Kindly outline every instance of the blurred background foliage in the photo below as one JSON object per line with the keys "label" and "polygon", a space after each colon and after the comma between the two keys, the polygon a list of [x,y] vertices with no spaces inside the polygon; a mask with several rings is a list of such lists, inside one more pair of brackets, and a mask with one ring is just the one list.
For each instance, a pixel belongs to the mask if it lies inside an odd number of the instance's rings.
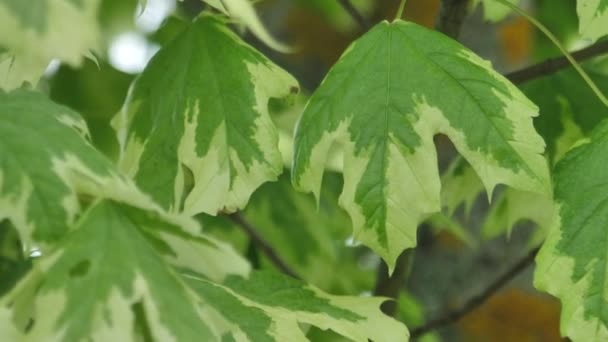
{"label": "blurred background foliage", "polygon": [[[264,237],[302,278],[334,294],[372,295],[384,271],[379,258],[352,241],[350,219],[337,203],[342,184],[339,162],[330,161],[320,202],[294,191],[290,184],[288,165],[293,128],[307,97],[320,83],[326,73],[352,41],[364,31],[336,0],[263,0],[255,3],[262,20],[275,37],[296,48],[293,54],[282,54],[267,48],[240,27],[235,27],[245,39],[295,76],[301,83],[304,92],[292,103],[271,103],[271,111],[280,130],[286,170],[278,182],[265,184],[255,193],[243,215],[258,228]],[[449,141],[440,135],[436,140],[443,176],[446,211],[433,217],[420,228],[418,248],[405,256],[409,271],[396,293],[399,299],[395,315],[413,329],[460,306],[478,293],[544,238],[550,204],[537,202],[533,208],[520,205],[529,195],[498,188],[490,203],[475,175],[462,159],[457,158]],[[206,8],[199,0],[149,0],[144,8],[135,0],[103,0],[99,17],[103,35],[103,49],[97,52],[97,61],[90,60],[77,69],[51,62],[39,87],[55,101],[73,108],[85,117],[92,133],[93,144],[112,159],[117,159],[118,145],[110,120],[120,109],[128,93],[129,85],[158,49],[180,31],[184,22]],[[559,304],[551,298],[535,291],[532,286],[532,272],[529,268],[483,305],[459,321],[419,338],[425,341],[558,341]],[[568,69],[521,85],[522,90],[540,107],[541,114],[534,123],[547,142],[549,161],[555,162],[570,144],[586,135],[607,111],[572,70]],[[480,5],[471,4],[459,37],[462,43],[494,64],[496,69],[504,73],[559,55],[559,51],[526,20],[513,14],[492,12],[487,0]],[[544,23],[570,49],[580,48],[589,43],[577,40],[577,21],[574,0],[524,0],[519,4]],[[258,268],[273,268],[272,264],[229,218],[200,215],[205,230],[231,243]],[[14,229],[0,229],[0,294],[6,291],[29,265],[30,257],[21,254]],[[392,19],[399,1],[352,0],[353,4],[369,24]],[[404,18],[434,28],[440,5],[440,0],[408,0]],[[603,90],[608,92],[608,59],[586,62],[584,67]],[[309,335],[313,341],[335,341],[337,336],[311,328]]]}

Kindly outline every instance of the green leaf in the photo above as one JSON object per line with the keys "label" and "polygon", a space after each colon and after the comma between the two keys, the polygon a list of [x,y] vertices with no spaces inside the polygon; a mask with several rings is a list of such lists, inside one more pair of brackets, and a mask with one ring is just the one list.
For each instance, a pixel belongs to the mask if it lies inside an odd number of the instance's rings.
{"label": "green leaf", "polygon": [[554,172],[555,190],[555,199],[558,205],[557,214],[553,221],[549,235],[536,260],[535,287],[556,296],[562,300],[561,327],[562,335],[570,337],[573,341],[603,341],[608,339],[608,312],[605,308],[608,304],[608,258],[606,254],[608,247],[608,234],[606,228],[608,224],[608,184],[606,176],[606,166],[608,162],[608,122],[604,121],[594,132],[591,137],[569,152],[557,165]]}
{"label": "green leaf", "polygon": [[20,87],[25,82],[32,84],[36,84],[46,68],[48,63],[35,63],[37,62],[29,63],[21,59],[17,59],[7,52],[1,53],[2,48],[0,46],[0,89],[11,90]]}
{"label": "green leaf", "polygon": [[[475,8],[479,4],[483,4],[484,14],[484,19],[493,22],[497,22],[503,19],[509,15],[512,11],[511,9],[503,4],[496,0],[473,0],[472,8]],[[518,5],[521,0],[509,0],[512,4]]]}
{"label": "green leaf", "polygon": [[41,244],[42,249],[48,243],[54,242],[66,233],[80,211],[80,196],[130,198],[134,201],[147,201],[142,195],[137,193],[131,182],[116,173],[112,164],[89,144],[87,127],[84,121],[78,114],[63,106],[55,104],[39,93],[19,90],[8,93],[0,92],[0,221],[6,218],[10,220],[17,230],[28,251],[34,241]]}
{"label": "green leaf", "polygon": [[10,316],[10,311],[4,308],[0,307],[0,340],[5,341],[17,341],[22,340],[22,336],[12,323],[11,325]]}
{"label": "green leaf", "polygon": [[[298,324],[312,324],[325,329],[330,328],[356,341],[390,341],[407,339],[408,331],[402,324],[382,314],[379,308],[384,299],[329,296],[315,288],[284,276],[270,273],[254,273],[247,280],[239,276],[230,276],[220,285],[224,277],[211,279],[183,270],[186,263],[179,265],[167,261],[182,253],[170,240],[177,239],[197,248],[208,248],[199,239],[183,231],[177,218],[109,201],[102,201],[93,205],[80,219],[76,229],[63,240],[54,253],[44,256],[35,263],[34,269],[2,302],[11,309],[12,317],[0,310],[0,327],[10,321],[31,341],[46,340],[76,341],[86,339],[97,341],[115,340],[119,341],[136,340],[146,336],[158,341],[216,341],[230,339],[249,341],[292,341],[305,340],[305,336]],[[199,268],[207,273],[206,269],[228,264],[240,258],[226,254],[219,261],[202,257],[198,259]]]}
{"label": "green leaf", "polygon": [[289,52],[291,49],[283,44],[279,43],[276,39],[271,36],[262,23],[256,13],[251,1],[249,0],[202,0],[213,7],[229,15],[234,19],[242,23],[251,30],[254,35],[270,47],[278,51],[285,52]]}
{"label": "green leaf", "polygon": [[[295,3],[299,6],[308,11],[313,11],[318,15],[324,18],[326,22],[334,27],[337,31],[345,33],[351,32],[359,28],[359,25],[354,18],[347,13],[338,1],[314,0],[296,0]],[[369,17],[375,8],[375,5],[373,0],[352,0],[351,3],[364,17]]]}
{"label": "green leaf", "polygon": [[[521,87],[523,91],[540,109],[540,114],[534,121],[534,125],[547,144],[547,153],[552,165],[561,158],[573,142],[583,135],[589,134],[598,124],[603,119],[608,117],[608,109],[586,86],[580,76],[573,70],[564,70],[549,76],[543,77],[526,83]],[[608,89],[608,57],[584,65],[584,69],[601,89]]]}
{"label": "green leaf", "polygon": [[440,184],[433,136],[438,133],[446,134],[480,177],[489,193],[499,182],[524,190],[546,194],[550,192],[547,164],[541,154],[545,148],[542,139],[533,129],[532,117],[537,115],[537,108],[512,84],[493,70],[489,64],[453,40],[412,23],[397,21],[380,23],[353,44],[332,69],[308,103],[297,128],[292,175],[294,185],[300,190],[314,192],[318,197],[323,171],[322,167],[333,142],[344,146],[344,169],[345,185],[340,201],[352,218],[356,239],[369,246],[386,260],[391,268],[402,250],[416,245],[416,225],[440,208]]}
{"label": "green leaf", "polygon": [[579,31],[584,38],[588,38],[594,41],[608,33],[608,0],[577,0],[577,11],[579,19]]}
{"label": "green leaf", "polygon": [[217,309],[218,319],[224,319],[227,328],[222,335],[226,340],[236,340],[243,335],[250,341],[307,341],[304,332],[298,327],[302,324],[308,324],[324,329],[330,329],[354,341],[365,342],[370,341],[408,341],[409,333],[403,324],[381,313],[379,306],[385,300],[381,298],[365,297],[331,296],[313,287],[280,274],[269,272],[254,272],[248,280],[237,277],[229,277],[224,288],[189,274],[184,276],[187,283],[194,288],[201,297]]}
{"label": "green leaf", "polygon": [[288,74],[273,64],[261,54],[243,42],[215,17],[202,16],[158,52],[132,87],[123,111],[113,120],[122,144],[121,169],[134,178],[138,185],[164,207],[176,211],[184,210],[188,215],[203,212],[215,215],[219,210],[232,211],[244,207],[253,191],[264,182],[275,179],[282,171],[282,161],[278,146],[278,133],[268,113],[268,101],[270,97],[283,97],[297,91],[297,82]]}
{"label": "green leaf", "polygon": [[[488,212],[484,214],[481,230],[482,235],[484,239],[492,239],[505,233],[509,237],[514,226],[521,221],[528,220],[536,224],[538,228],[530,243],[535,247],[542,241],[546,234],[553,218],[554,205],[552,199],[546,196],[531,192],[523,191],[512,188],[506,188],[501,191],[492,201]],[[483,185],[476,173],[466,161],[461,158],[457,158],[442,177],[442,204],[447,207],[448,215],[451,216],[460,205],[464,205],[464,215],[469,217],[474,202],[483,190]],[[472,239],[464,239],[465,242]]]}
{"label": "green leaf", "polygon": [[[242,214],[252,224],[283,260],[308,282],[333,293],[357,294],[372,288],[376,273],[374,268],[364,269],[360,267],[358,254],[360,250],[349,246],[345,243],[350,233],[348,226],[350,222],[348,216],[336,204],[341,184],[341,178],[338,174],[329,173],[324,181],[325,185],[321,201],[318,207],[312,197],[295,191],[291,185],[288,176],[281,176],[277,182],[266,183],[254,193]],[[237,242],[243,252],[248,248],[246,239],[237,240],[234,236],[234,231],[240,232],[241,228],[237,226],[229,219],[221,216],[215,217],[204,216],[201,223],[207,232],[220,238],[232,233],[227,239]],[[265,259],[262,259],[262,266],[266,266]],[[259,253],[262,258],[264,253]]]}
{"label": "green leaf", "polygon": [[[58,246],[56,251],[43,257],[35,263],[34,268],[4,301],[12,307],[14,324],[22,329],[32,319],[34,325],[25,333],[28,340],[35,341],[45,340],[76,341],[87,339],[103,341],[113,340],[120,341],[137,340],[137,325],[144,325],[155,340],[206,341],[216,340],[216,336],[207,312],[199,308],[197,295],[184,284],[180,276],[171,265],[181,266],[196,265],[192,263],[174,263],[185,252],[181,249],[185,244],[191,249],[209,249],[213,244],[203,237],[191,235],[181,228],[195,222],[171,217],[158,212],[144,210],[106,200],[93,205],[80,219],[76,228]],[[214,280],[221,281],[230,271],[219,277],[208,268],[227,267],[244,276],[248,271],[247,264],[235,254],[226,253],[214,259],[200,257],[195,261],[199,264],[195,268],[213,276]],[[143,307],[140,312],[136,309],[138,305]]]}
{"label": "green leaf", "polygon": [[49,97],[54,101],[67,106],[79,112],[87,123],[91,134],[92,144],[100,151],[109,156],[112,160],[116,160],[118,155],[118,143],[115,132],[110,125],[110,121],[119,111],[125,99],[129,86],[133,80],[133,76],[120,72],[101,60],[98,65],[92,61],[86,61],[81,68],[76,69],[63,65],[49,81]]}
{"label": "green leaf", "polygon": [[9,221],[0,222],[0,296],[1,296],[13,287],[19,278],[29,270],[31,264],[24,252],[16,230],[14,228]]}
{"label": "green leaf", "polygon": [[446,208],[448,216],[452,216],[457,209],[464,204],[464,214],[468,217],[475,201],[479,195],[484,190],[484,186],[473,168],[472,169],[465,159],[458,157],[450,165],[448,169],[444,173],[441,178],[441,198],[442,206]]}
{"label": "green leaf", "polygon": [[41,0],[33,1],[11,0],[0,0],[0,46],[7,50],[6,55],[10,60],[9,64],[0,63],[0,89],[11,89],[21,86],[23,80],[35,85],[51,60],[58,59],[73,66],[78,66],[89,51],[97,48],[99,37],[97,17],[100,0]]}
{"label": "green leaf", "polygon": [[484,238],[490,239],[506,233],[509,237],[515,224],[526,219],[537,224],[538,229],[534,236],[532,243],[542,239],[547,233],[552,222],[555,208],[552,200],[545,196],[541,196],[537,194],[513,189],[505,189],[494,202],[483,222],[482,227],[482,234]]}

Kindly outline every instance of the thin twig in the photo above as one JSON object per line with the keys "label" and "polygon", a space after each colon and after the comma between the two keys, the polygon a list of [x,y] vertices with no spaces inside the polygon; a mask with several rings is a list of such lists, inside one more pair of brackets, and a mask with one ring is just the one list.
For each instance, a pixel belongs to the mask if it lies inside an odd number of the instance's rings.
{"label": "thin twig", "polygon": [[442,0],[442,2],[436,25],[437,30],[456,40],[460,33],[462,25],[467,14],[468,8],[468,0]]}
{"label": "thin twig", "polygon": [[480,306],[503,287],[516,276],[532,264],[540,248],[536,248],[532,250],[524,257],[493,282],[483,291],[466,302],[462,307],[439,318],[429,321],[424,325],[411,330],[411,338],[419,337],[431,331],[456,322],[466,315]]}
{"label": "thin twig", "polygon": [[245,232],[259,248],[270,260],[278,269],[287,275],[297,279],[302,279],[279,255],[269,242],[263,238],[255,227],[244,218],[239,212],[228,215],[227,217],[242,228]]}
{"label": "thin twig", "polygon": [[340,4],[345,10],[361,28],[364,31],[368,31],[371,26],[369,22],[357,9],[352,3],[350,0],[337,0]]}
{"label": "thin twig", "polygon": [[[571,65],[565,56],[560,56],[562,57],[553,58],[508,74],[505,76],[514,83],[519,84],[541,77],[548,75],[569,67]],[[602,41],[588,47],[572,53],[571,54],[577,62],[581,62],[603,54],[608,54],[608,41]]]}

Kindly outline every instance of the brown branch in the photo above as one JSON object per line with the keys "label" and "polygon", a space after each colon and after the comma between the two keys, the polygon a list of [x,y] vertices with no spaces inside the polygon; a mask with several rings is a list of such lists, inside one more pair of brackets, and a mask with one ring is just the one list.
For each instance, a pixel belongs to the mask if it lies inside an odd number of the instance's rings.
{"label": "brown branch", "polygon": [[352,3],[350,0],[337,0],[344,9],[353,19],[360,27],[363,31],[368,31],[371,26],[368,20],[359,13],[357,9]]}
{"label": "brown branch", "polygon": [[[561,57],[553,58],[511,73],[505,75],[509,80],[516,84],[520,84],[540,77],[546,76],[571,66],[565,55]],[[603,54],[608,54],[608,41],[602,41],[588,47],[572,53],[571,54],[577,62],[581,62]]]}
{"label": "brown branch", "polygon": [[442,2],[436,24],[436,29],[450,37],[457,40],[461,30],[462,25],[467,14],[468,8],[468,0],[442,0]]}
{"label": "brown branch", "polygon": [[269,242],[264,239],[255,227],[244,218],[241,214],[237,212],[227,216],[229,219],[241,227],[250,238],[278,269],[285,274],[297,279],[302,279],[279,255]]}
{"label": "brown branch", "polygon": [[520,273],[533,263],[534,259],[538,253],[539,247],[532,250],[524,257],[493,282],[483,291],[466,302],[462,307],[439,318],[432,320],[421,326],[412,330],[411,331],[411,338],[419,337],[431,331],[453,323],[455,323],[472,311],[476,309],[497,292]]}
{"label": "brown branch", "polygon": [[393,317],[396,315],[398,306],[398,300],[400,292],[406,281],[411,268],[412,263],[413,249],[407,249],[397,259],[394,271],[389,277],[388,273],[388,269],[385,263],[382,263],[378,269],[376,285],[373,295],[378,296],[392,298],[393,300],[383,303],[381,309],[386,314]]}

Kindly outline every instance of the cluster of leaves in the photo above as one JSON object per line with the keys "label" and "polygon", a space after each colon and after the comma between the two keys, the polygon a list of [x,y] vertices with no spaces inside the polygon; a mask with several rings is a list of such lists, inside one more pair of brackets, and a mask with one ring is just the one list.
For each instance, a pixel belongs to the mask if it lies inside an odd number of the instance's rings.
{"label": "cluster of leaves", "polygon": [[[608,221],[608,190],[603,167],[608,161],[608,123],[599,123],[606,108],[598,104],[593,119],[585,118],[571,100],[571,87],[577,76],[569,71],[530,83],[520,89],[461,44],[437,32],[407,21],[380,22],[350,46],[305,104],[292,137],[293,119],[283,126],[269,113],[270,100],[288,98],[299,91],[298,81],[240,38],[228,25],[230,19],[240,22],[270,47],[280,51],[290,50],[270,37],[247,0],[204,0],[215,12],[205,12],[191,22],[178,22],[166,43],[132,84],[122,108],[112,121],[120,148],[116,163],[93,146],[88,126],[81,115],[22,85],[35,85],[52,58],[76,66],[98,49],[103,33],[99,0],[46,0],[30,4],[16,0],[0,0],[0,115],[0,255],[17,282],[0,299],[0,340],[164,340],[304,341],[311,326],[332,331],[358,342],[407,340],[407,327],[379,311],[383,298],[331,295],[306,282],[340,293],[352,293],[354,278],[328,277],[329,267],[349,269],[365,284],[369,275],[350,264],[358,250],[334,245],[348,237],[347,222],[352,221],[354,241],[362,242],[385,260],[391,273],[402,250],[416,246],[416,227],[446,206],[450,212],[485,189],[491,198],[497,184],[507,185],[486,224],[489,237],[504,232],[522,217],[536,220],[542,227],[535,243],[547,237],[537,262],[536,286],[562,299],[562,334],[581,341],[608,339],[608,318],[602,308],[607,300],[605,226]],[[281,252],[305,281],[266,271],[252,271],[249,261],[236,251],[248,249],[240,237],[230,236],[234,224],[226,214],[240,210],[270,233]],[[608,0],[579,0],[580,34],[594,40],[608,33]],[[441,179],[433,138],[438,133],[448,137],[462,156]],[[294,189],[315,194],[315,200],[293,192],[289,179],[280,176],[288,167]],[[344,180],[334,174],[323,180],[328,159]],[[552,113],[535,121],[540,107]],[[606,68],[600,62],[586,67],[590,71]],[[576,139],[588,136],[569,151]],[[483,1],[489,11],[495,3]],[[342,193],[322,189],[323,184]]]}

